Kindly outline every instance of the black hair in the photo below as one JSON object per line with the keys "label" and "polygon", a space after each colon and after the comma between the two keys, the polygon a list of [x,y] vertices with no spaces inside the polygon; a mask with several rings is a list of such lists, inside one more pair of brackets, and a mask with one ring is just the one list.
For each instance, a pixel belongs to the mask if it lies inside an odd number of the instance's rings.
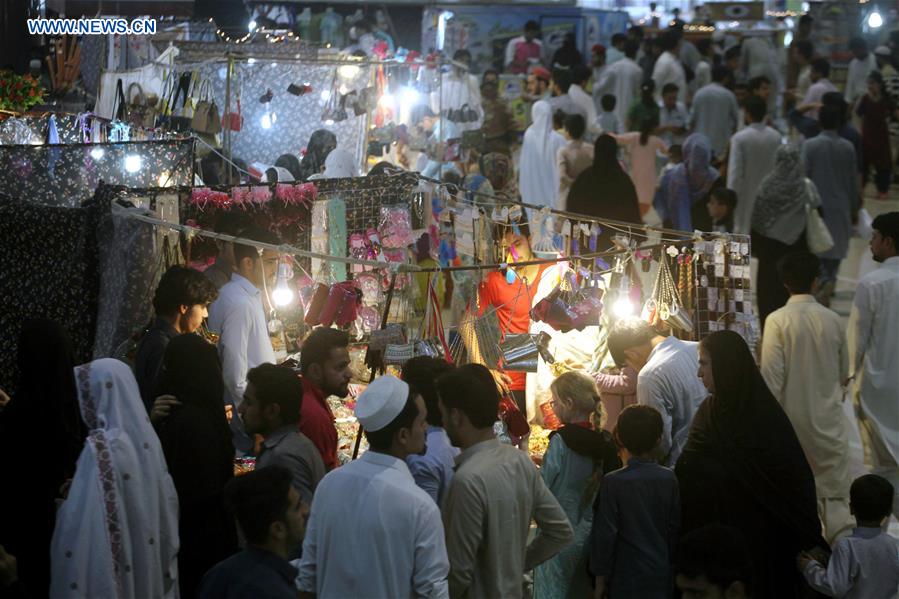
{"label": "black hair", "polygon": [[[274,232],[255,225],[252,225],[239,232],[238,237],[272,245],[281,245],[281,240]],[[259,251],[255,246],[239,243],[234,243],[234,249],[235,263],[239,265],[244,258],[249,258],[255,262],[259,257]]]}
{"label": "black hair", "polygon": [[811,61],[814,55],[814,44],[809,40],[798,40],[796,46],[796,50],[798,54],[804,57],[807,61]]}
{"label": "black hair", "polygon": [[703,577],[724,592],[735,582],[741,582],[749,592],[753,585],[753,563],[744,537],[741,531],[733,527],[715,523],[694,530],[682,536],[677,553],[676,574],[692,580]]}
{"label": "black hair", "polygon": [[442,427],[443,423],[438,404],[439,398],[436,383],[439,376],[454,369],[454,365],[449,363],[445,360],[428,356],[417,356],[406,362],[402,369],[402,379],[417,390],[422,397],[427,409],[427,420],[430,425]]}
{"label": "black hair", "polygon": [[830,63],[826,59],[822,58],[819,58],[812,61],[811,66],[813,70],[819,73],[822,77],[827,78],[829,77],[831,69]]}
{"label": "black hair", "polygon": [[250,544],[261,545],[266,542],[271,524],[285,521],[289,503],[288,497],[292,482],[292,475],[285,467],[273,465],[255,470],[230,480],[224,488],[224,501],[227,508],[234,516],[245,538]]}
{"label": "black hair", "polygon": [[808,14],[803,14],[799,19],[798,23],[800,26],[805,25],[809,25],[813,24],[814,20],[812,16]]}
{"label": "black hair", "polygon": [[180,306],[206,305],[214,301],[218,295],[218,291],[215,286],[205,275],[194,269],[179,265],[175,265],[169,268],[162,276],[156,288],[153,300],[154,310],[157,316],[169,316],[177,312]]}
{"label": "black hair", "polygon": [[618,366],[624,366],[627,360],[624,351],[648,343],[657,335],[651,326],[644,321],[637,318],[616,321],[610,329],[607,343],[609,351],[613,359]]}
{"label": "black hair", "polygon": [[578,114],[570,114],[565,117],[564,124],[565,129],[573,139],[581,139],[586,131],[586,121],[582,115]]}
{"label": "black hair", "polygon": [[591,69],[582,64],[576,64],[571,70],[571,79],[573,83],[580,85],[589,80],[592,74]]}
{"label": "black hair", "polygon": [[525,23],[523,30],[526,31],[536,32],[539,33],[540,31],[540,26],[535,20],[530,20]]}
{"label": "black hair", "polygon": [[812,287],[820,272],[820,261],[816,255],[806,251],[798,251],[784,255],[777,263],[777,272],[782,283],[794,294],[806,294],[811,293]]}
{"label": "black hair", "polygon": [[749,115],[753,122],[758,123],[763,122],[767,112],[767,102],[757,95],[749,95],[745,100],[743,106],[745,111]]}
{"label": "black hair", "polygon": [[855,479],[850,488],[850,503],[856,519],[860,521],[880,521],[891,513],[895,489],[889,481],[879,475],[869,474]]}
{"label": "black hair", "polygon": [[734,58],[741,58],[741,50],[740,46],[734,46],[725,51],[725,61],[730,60]]}
{"label": "black hair", "polygon": [[748,85],[750,91],[754,91],[760,89],[764,83],[765,84],[771,85],[771,81],[767,76],[763,75],[759,75],[750,79]]}
{"label": "black hair", "polygon": [[672,144],[669,148],[669,158],[678,157],[682,159],[683,157],[683,146],[680,144]]}
{"label": "black hair", "polygon": [[298,157],[293,154],[288,153],[280,155],[273,166],[284,168],[293,176],[294,180],[299,180],[301,169],[301,163]]}
{"label": "black hair", "polygon": [[822,130],[836,130],[841,126],[844,120],[845,110],[838,106],[832,105],[823,105],[819,111],[818,120],[820,126]]}
{"label": "black hair", "polygon": [[841,92],[838,91],[826,92],[822,97],[821,100],[823,106],[833,106],[839,108],[844,114],[844,120],[845,118],[845,114],[848,110],[848,104]]}
{"label": "black hair", "polygon": [[557,130],[563,127],[566,116],[566,113],[560,109],[561,110],[556,110],[553,114],[553,129]]}
{"label": "black hair", "polygon": [[299,422],[303,395],[303,386],[298,376],[290,369],[269,363],[264,363],[249,370],[247,374],[247,382],[254,385],[257,400],[262,407],[276,403],[280,408],[280,415],[283,424],[295,424]]}
{"label": "black hair", "polygon": [[470,51],[466,49],[459,49],[454,52],[452,59],[457,62],[461,62],[467,60],[470,64],[472,57]]}
{"label": "black hair", "polygon": [[881,214],[874,218],[872,222],[872,229],[876,230],[880,233],[882,237],[893,239],[894,248],[899,252],[899,212],[892,212]]}
{"label": "black hair", "polygon": [[210,152],[209,154],[200,160],[200,174],[204,184],[208,186],[223,184],[222,163],[222,158],[214,152]]}
{"label": "black hair", "polygon": [[651,135],[659,127],[659,116],[654,112],[644,116],[639,125],[640,139],[640,145],[646,145]]}
{"label": "black hair", "polygon": [[676,84],[672,83],[666,83],[662,89],[662,96],[667,95],[670,93],[679,93],[679,88]]}
{"label": "black hair", "polygon": [[376,431],[365,431],[366,437],[372,450],[383,452],[388,451],[395,435],[398,431],[404,428],[410,428],[419,414],[419,410],[415,400],[419,393],[412,385],[409,385],[409,394],[403,408],[400,412],[392,421],[382,428]]}
{"label": "black hair", "polygon": [[440,376],[437,380],[437,388],[440,399],[446,408],[456,408],[466,415],[473,426],[479,429],[491,428],[497,419],[500,396],[493,378],[489,371],[485,366],[478,364],[466,364]]}
{"label": "black hair", "polygon": [[725,187],[715,187],[710,192],[710,197],[723,204],[727,206],[731,213],[735,208],[737,203],[737,195],[735,191]]}
{"label": "black hair", "polygon": [[329,360],[333,349],[347,348],[349,344],[349,337],[347,333],[330,327],[320,327],[313,330],[304,341],[301,348],[301,371],[305,375],[313,364],[323,364]]}
{"label": "black hair", "polygon": [[489,68],[484,71],[482,75],[482,83],[484,83],[488,75],[495,75],[499,80],[499,72],[495,69]]}
{"label": "black hair", "polygon": [[611,45],[614,46],[619,43],[626,42],[628,36],[624,33],[619,32],[612,35],[611,40]]}
{"label": "black hair", "polygon": [[552,70],[552,79],[559,87],[562,93],[567,93],[573,81],[572,80],[571,72],[567,69],[557,69]]}
{"label": "black hair", "polygon": [[642,405],[630,405],[620,413],[615,430],[615,436],[620,444],[633,455],[641,455],[650,452],[657,446],[664,430],[663,420],[658,410],[650,406]]}
{"label": "black hair", "polygon": [[868,47],[867,43],[863,38],[859,37],[855,37],[850,40],[849,45],[850,50],[863,50],[867,51]]}
{"label": "black hair", "polygon": [[872,70],[868,75],[867,80],[876,82],[882,89],[884,85],[884,80],[883,76],[881,72],[876,70]]}
{"label": "black hair", "polygon": [[604,111],[609,112],[613,111],[615,108],[617,103],[617,99],[615,95],[611,94],[604,94],[601,98],[601,106]]}
{"label": "black hair", "polygon": [[701,39],[697,41],[696,46],[697,49],[702,56],[705,56],[712,47],[713,43],[711,38],[707,37]]}
{"label": "black hair", "polygon": [[675,49],[680,39],[678,32],[668,29],[660,36],[659,41],[661,47],[663,51],[671,51]]}
{"label": "black hair", "polygon": [[402,168],[396,166],[388,161],[381,161],[377,163],[368,171],[367,176],[373,176],[388,175],[391,171]]}
{"label": "black hair", "polygon": [[629,35],[633,33],[633,36],[641,40],[645,37],[645,35],[643,27],[634,25],[630,27],[627,32]]}
{"label": "black hair", "polygon": [[236,209],[234,210],[227,210],[219,211],[214,226],[213,232],[236,236],[250,225],[250,220],[246,213],[241,210]]}
{"label": "black hair", "polygon": [[717,65],[712,70],[712,80],[715,82],[720,83],[726,80],[731,74],[731,70],[726,66],[722,65]]}
{"label": "black hair", "polygon": [[632,59],[636,57],[639,51],[640,43],[634,40],[626,40],[624,47],[624,52],[625,56]]}

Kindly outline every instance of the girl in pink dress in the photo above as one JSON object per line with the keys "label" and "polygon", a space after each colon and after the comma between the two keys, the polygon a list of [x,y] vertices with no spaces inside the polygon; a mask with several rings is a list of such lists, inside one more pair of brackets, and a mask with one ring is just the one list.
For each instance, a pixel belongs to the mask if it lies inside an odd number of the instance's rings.
{"label": "girl in pink dress", "polygon": [[620,146],[627,150],[630,166],[629,173],[637,192],[641,212],[641,216],[645,216],[652,204],[658,181],[656,160],[659,153],[667,156],[668,148],[664,141],[653,133],[658,126],[658,117],[654,115],[648,115],[640,122],[639,132],[632,132],[619,135],[612,135]]}

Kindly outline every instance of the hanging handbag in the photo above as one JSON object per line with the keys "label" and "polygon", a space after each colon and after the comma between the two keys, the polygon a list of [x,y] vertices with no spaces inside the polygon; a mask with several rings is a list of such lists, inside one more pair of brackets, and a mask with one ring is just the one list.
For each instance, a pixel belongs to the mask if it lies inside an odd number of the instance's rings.
{"label": "hanging handbag", "polygon": [[[137,82],[133,82],[128,86],[126,97],[125,121],[135,127],[142,128],[153,128],[155,125],[155,108],[147,98],[141,85]],[[136,89],[136,96],[132,93]]]}
{"label": "hanging handbag", "polygon": [[237,108],[236,112],[232,110],[222,115],[221,124],[223,129],[235,132],[241,131],[243,123],[243,120],[241,108],[241,97],[239,84],[235,79],[236,99],[236,104]]}
{"label": "hanging handbag", "polygon": [[212,86],[209,80],[204,80],[198,86],[198,98],[191,123],[191,127],[194,131],[214,135],[221,131],[221,123],[218,109],[215,103],[213,95]]}
{"label": "hanging handbag", "polygon": [[808,247],[811,252],[817,254],[825,253],[834,247],[834,241],[829,229],[816,208],[812,207],[813,199],[818,197],[817,191],[810,180],[806,177],[805,182],[809,196],[809,200],[806,205],[806,213],[807,217],[806,228],[806,238]]}
{"label": "hanging handbag", "polygon": [[118,79],[116,85],[115,99],[112,114],[114,120],[124,121],[126,114],[126,102],[123,90],[123,84],[121,79]]}
{"label": "hanging handbag", "polygon": [[[179,76],[173,71],[167,75],[163,85],[163,90],[157,110],[157,126],[175,132],[186,132],[190,131],[192,119],[183,115],[192,76],[188,72]],[[177,106],[179,98],[182,103],[181,107]]]}

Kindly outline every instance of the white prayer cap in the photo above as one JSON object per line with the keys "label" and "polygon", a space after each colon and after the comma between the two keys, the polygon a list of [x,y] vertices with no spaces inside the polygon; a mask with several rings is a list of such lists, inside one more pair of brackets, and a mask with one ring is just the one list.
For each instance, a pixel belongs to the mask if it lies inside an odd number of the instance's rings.
{"label": "white prayer cap", "polygon": [[374,380],[358,398],[355,409],[355,415],[362,427],[367,431],[373,432],[382,429],[395,419],[404,408],[409,396],[409,385],[393,375],[384,375]]}
{"label": "white prayer cap", "polygon": [[890,48],[884,45],[880,45],[874,50],[874,54],[878,56],[883,56],[888,57],[892,55],[892,52]]}

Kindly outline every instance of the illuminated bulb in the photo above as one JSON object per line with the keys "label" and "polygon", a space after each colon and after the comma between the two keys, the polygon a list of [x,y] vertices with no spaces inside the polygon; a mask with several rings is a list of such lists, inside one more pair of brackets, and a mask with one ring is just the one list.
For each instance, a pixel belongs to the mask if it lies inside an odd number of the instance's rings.
{"label": "illuminated bulb", "polygon": [[287,283],[290,276],[290,268],[287,263],[283,262],[279,265],[276,286],[272,293],[272,300],[275,305],[281,307],[289,305],[294,300],[294,293]]}
{"label": "illuminated bulb", "polygon": [[386,108],[392,107],[394,103],[394,99],[393,95],[389,93],[384,93],[381,97],[378,102],[381,107],[388,107]]}
{"label": "illuminated bulb", "polygon": [[331,93],[330,90],[323,90],[320,95],[321,99],[323,102],[327,102],[330,98]]}
{"label": "illuminated bulb", "polygon": [[880,28],[883,24],[883,19],[879,12],[875,10],[869,16],[867,20],[868,27],[874,29]]}
{"label": "illuminated bulb", "polygon": [[627,296],[622,296],[613,304],[613,312],[617,318],[625,318],[634,315],[634,306],[628,298]]}
{"label": "illuminated bulb", "polygon": [[255,58],[248,58],[248,64],[255,64],[256,60]]}
{"label": "illuminated bulb", "polygon": [[354,65],[341,65],[337,70],[339,76],[345,79],[351,79],[355,78],[358,74],[360,70],[358,66]]}
{"label": "illuminated bulb", "polygon": [[261,127],[264,129],[270,129],[272,125],[272,117],[267,113],[262,115],[261,120]]}
{"label": "illuminated bulb", "polygon": [[332,119],[327,119],[323,122],[326,126],[330,126],[334,125],[334,120]]}
{"label": "illuminated bulb", "polygon": [[95,160],[99,160],[103,158],[105,154],[104,149],[98,147],[90,150],[90,156]]}
{"label": "illuminated bulb", "polygon": [[162,171],[157,180],[158,186],[163,187],[170,186],[172,183],[171,178],[171,174],[167,171]]}
{"label": "illuminated bulb", "polygon": [[414,89],[408,87],[403,89],[401,96],[401,102],[404,107],[409,107],[413,106],[418,102],[419,96],[418,92]]}
{"label": "illuminated bulb", "polygon": [[349,89],[345,84],[342,84],[339,89],[339,91],[342,95],[346,95],[348,93]]}
{"label": "illuminated bulb", "polygon": [[248,25],[248,30],[251,32],[255,30],[257,26],[257,24],[255,20],[251,20]]}
{"label": "illuminated bulb", "polygon": [[127,155],[124,160],[124,167],[127,172],[132,173],[136,173],[141,169],[142,165],[142,158],[138,155],[133,154],[131,155]]}

